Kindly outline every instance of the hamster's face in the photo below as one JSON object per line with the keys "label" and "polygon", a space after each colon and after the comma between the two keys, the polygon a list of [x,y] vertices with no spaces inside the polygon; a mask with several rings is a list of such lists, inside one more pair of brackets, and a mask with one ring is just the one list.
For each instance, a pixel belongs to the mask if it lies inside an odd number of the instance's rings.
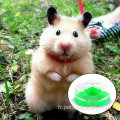
{"label": "hamster's face", "polygon": [[[59,16],[55,14],[56,15],[51,17],[50,19],[48,14],[48,20],[50,26],[44,30],[41,36],[40,43],[40,47],[42,47],[45,51],[47,53],[56,55],[62,58],[65,58],[78,57],[82,56],[84,53],[89,51],[91,47],[91,41],[89,37],[88,33],[85,32],[85,26],[89,23],[85,23],[86,21],[83,23],[82,24],[83,18],[83,16],[82,15],[80,19],[78,19],[74,17]],[[50,8],[48,9],[52,9],[56,10],[54,8]],[[51,11],[47,11],[49,12]],[[51,13],[47,13],[49,14]]]}

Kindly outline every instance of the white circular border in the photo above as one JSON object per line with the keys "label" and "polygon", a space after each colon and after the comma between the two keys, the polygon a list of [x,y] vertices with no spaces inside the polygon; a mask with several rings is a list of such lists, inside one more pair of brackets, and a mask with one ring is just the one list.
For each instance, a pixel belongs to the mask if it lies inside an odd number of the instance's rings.
{"label": "white circular border", "polygon": [[[113,104],[116,98],[116,90],[112,82],[107,78],[101,75],[97,74],[85,74],[87,75],[83,75],[78,78],[72,82],[72,83],[69,88],[68,93],[68,97],[70,102],[73,107],[82,113],[93,115],[102,113],[108,110]],[[87,107],[81,106],[75,103],[74,99],[75,97],[75,89],[78,84],[82,84],[82,83],[90,81],[91,80],[93,80],[102,84],[105,86],[109,89],[110,97],[110,102],[106,105],[99,107]]]}

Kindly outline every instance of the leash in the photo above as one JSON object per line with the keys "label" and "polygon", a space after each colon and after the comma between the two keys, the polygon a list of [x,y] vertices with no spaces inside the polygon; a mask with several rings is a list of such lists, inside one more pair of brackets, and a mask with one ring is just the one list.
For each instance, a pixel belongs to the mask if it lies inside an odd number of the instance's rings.
{"label": "leash", "polygon": [[78,0],[80,11],[82,15],[84,12],[83,3],[82,5],[82,0]]}

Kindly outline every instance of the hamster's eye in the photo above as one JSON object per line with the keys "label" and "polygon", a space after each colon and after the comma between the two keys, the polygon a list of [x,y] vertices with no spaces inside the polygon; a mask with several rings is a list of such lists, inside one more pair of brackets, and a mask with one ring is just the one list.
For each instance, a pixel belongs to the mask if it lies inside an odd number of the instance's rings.
{"label": "hamster's eye", "polygon": [[60,35],[61,33],[61,31],[59,29],[56,33],[56,35]]}
{"label": "hamster's eye", "polygon": [[74,30],[73,35],[74,37],[78,37],[78,33],[75,31]]}

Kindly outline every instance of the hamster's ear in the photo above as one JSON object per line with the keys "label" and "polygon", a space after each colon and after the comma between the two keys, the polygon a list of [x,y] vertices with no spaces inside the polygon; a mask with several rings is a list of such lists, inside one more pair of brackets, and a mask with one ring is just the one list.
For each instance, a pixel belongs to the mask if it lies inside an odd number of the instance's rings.
{"label": "hamster's ear", "polygon": [[92,18],[92,14],[88,12],[86,12],[82,14],[82,17],[81,15],[79,21],[82,22],[83,26],[86,28],[91,20]]}
{"label": "hamster's ear", "polygon": [[60,20],[60,16],[59,16],[57,11],[54,7],[50,7],[47,11],[47,14],[48,22],[50,25],[54,25],[56,22]]}

